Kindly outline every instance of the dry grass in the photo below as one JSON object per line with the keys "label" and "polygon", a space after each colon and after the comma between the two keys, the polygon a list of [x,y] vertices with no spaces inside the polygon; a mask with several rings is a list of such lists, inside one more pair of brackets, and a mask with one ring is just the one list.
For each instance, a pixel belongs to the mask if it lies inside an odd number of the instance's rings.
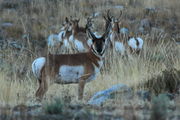
{"label": "dry grass", "polygon": [[[116,0],[111,1],[107,0],[100,1],[94,0],[89,0],[86,2],[82,0],[68,1],[64,0],[60,1],[56,0],[48,1],[43,0],[39,1],[33,0],[29,3],[22,3],[21,1],[17,1],[14,3],[16,7],[3,5],[2,0],[0,3],[1,8],[0,12],[1,14],[0,23],[8,22],[12,22],[14,26],[11,28],[1,28],[6,33],[1,35],[7,40],[11,42],[11,38],[18,40],[27,48],[20,51],[9,48],[1,51],[2,55],[0,57],[3,63],[0,66],[0,105],[11,104],[9,105],[14,105],[22,103],[28,104],[34,104],[35,99],[34,94],[38,86],[37,82],[33,76],[31,70],[31,64],[34,59],[39,56],[46,53],[46,46],[45,41],[49,34],[59,32],[64,19],[67,16],[76,16],[81,19],[80,23],[83,27],[85,23],[85,18],[93,12],[97,12],[98,11],[103,12],[114,5],[122,4],[127,8],[124,12],[124,15],[122,19],[128,19],[131,17],[135,18],[134,24],[139,22],[144,15],[144,8],[149,7],[156,7],[163,10],[155,15],[156,22],[167,22],[165,26],[160,24],[159,26],[166,30],[164,34],[152,34],[144,36],[145,44],[142,54],[139,56],[133,55],[129,55],[129,59],[127,60],[121,58],[116,55],[109,56],[106,62],[110,63],[110,68],[108,65],[101,73],[96,80],[87,84],[85,88],[85,102],[96,92],[108,88],[117,83],[123,83],[130,86],[137,85],[142,82],[146,81],[154,76],[161,74],[161,71],[166,69],[173,68],[180,69],[180,63],[179,59],[180,55],[179,46],[174,43],[174,40],[178,40],[176,38],[171,36],[171,33],[178,33],[178,31],[173,32],[168,28],[176,24],[179,29],[180,17],[177,12],[179,8],[179,0],[167,1],[169,0],[146,0],[149,2],[143,2],[143,0],[134,0],[137,7],[131,7],[130,3],[125,0],[120,1]],[[70,96],[72,101],[76,101],[77,92],[77,85],[52,85],[46,95],[46,99],[51,99],[51,97],[66,97]],[[95,24],[97,30],[101,32],[103,31],[103,24],[102,18],[97,18]],[[166,19],[173,17],[177,17],[176,22],[171,24]],[[117,9],[112,9],[113,14],[118,14]],[[29,35],[26,39],[21,38],[24,35]],[[132,30],[136,30],[135,25],[132,25]],[[168,14],[163,14],[167,12],[162,9],[168,9]]]}

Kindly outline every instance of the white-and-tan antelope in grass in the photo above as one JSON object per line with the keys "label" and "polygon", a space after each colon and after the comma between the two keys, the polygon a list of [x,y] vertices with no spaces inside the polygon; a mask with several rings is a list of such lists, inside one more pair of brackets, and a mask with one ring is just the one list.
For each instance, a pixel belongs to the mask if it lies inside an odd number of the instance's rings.
{"label": "white-and-tan antelope in grass", "polygon": [[[110,41],[111,41],[113,45],[113,50],[114,48],[116,52],[122,54],[120,55],[125,55],[126,49],[125,45],[126,43],[125,38],[124,40],[124,36],[125,35],[121,34],[119,24],[120,20],[115,18],[113,18],[111,23],[112,25],[112,31],[110,37]],[[122,15],[122,12],[121,13]]]}
{"label": "white-and-tan antelope in grass", "polygon": [[100,70],[103,63],[104,51],[105,53],[106,47],[106,40],[109,36],[109,32],[110,26],[106,31],[102,36],[102,37],[98,38],[92,33],[90,29],[87,30],[87,32],[88,36],[92,39],[93,43],[90,48],[88,52],[73,54],[63,54],[57,55],[49,54],[45,57],[41,57],[34,60],[32,64],[32,70],[36,78],[38,79],[39,83],[39,87],[37,91],[36,92],[36,97],[42,99],[44,95],[48,89],[48,80],[50,80],[52,84],[53,83],[66,84],[77,83],[79,84],[78,89],[78,99],[82,99],[83,98],[83,94],[85,83],[95,79]]}
{"label": "white-and-tan antelope in grass", "polygon": [[105,20],[106,24],[105,22],[105,28],[106,28],[108,23],[111,23],[112,29],[111,28],[110,40],[113,50],[117,51],[115,52],[122,54],[120,55],[124,55],[125,53],[125,49],[126,51],[125,46],[125,42],[123,38],[123,36],[120,32],[119,22],[120,22],[119,18],[120,18],[122,14],[122,10],[119,17],[118,18],[118,19],[112,16],[110,16],[110,9],[109,11],[108,9],[107,14],[106,16],[103,16]]}
{"label": "white-and-tan antelope in grass", "polygon": [[87,22],[86,27],[80,27],[79,24],[80,19],[73,19],[75,20],[71,20],[72,28],[72,34],[69,39],[71,43],[72,42],[74,45],[76,50],[77,48],[77,51],[81,52],[86,51],[88,50],[90,46],[89,46],[87,41],[88,41],[86,30],[87,30],[87,26],[91,27],[90,26],[92,25],[91,20],[92,19],[87,19]]}
{"label": "white-and-tan antelope in grass", "polygon": [[144,41],[143,40],[141,37],[137,37],[137,35],[133,35],[132,31],[127,42],[130,49],[130,52],[133,53],[139,54],[140,52],[143,48]]}

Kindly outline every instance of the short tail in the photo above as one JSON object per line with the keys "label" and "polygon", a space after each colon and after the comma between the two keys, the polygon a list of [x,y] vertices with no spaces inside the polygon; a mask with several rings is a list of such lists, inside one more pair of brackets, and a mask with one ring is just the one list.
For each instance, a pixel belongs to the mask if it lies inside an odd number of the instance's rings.
{"label": "short tail", "polygon": [[140,45],[139,40],[136,38],[135,37],[137,47]]}

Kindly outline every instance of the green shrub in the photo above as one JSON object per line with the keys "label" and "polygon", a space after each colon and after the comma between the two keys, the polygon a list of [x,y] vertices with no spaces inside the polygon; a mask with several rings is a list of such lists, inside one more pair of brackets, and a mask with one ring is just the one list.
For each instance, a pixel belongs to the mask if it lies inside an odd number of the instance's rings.
{"label": "green shrub", "polygon": [[169,98],[164,94],[160,94],[160,95],[154,98],[152,102],[152,107],[151,118],[149,119],[154,120],[165,120],[167,117],[168,110]]}
{"label": "green shrub", "polygon": [[53,102],[52,103],[48,103],[45,107],[44,110],[45,108],[45,113],[50,114],[61,114],[62,113],[65,106],[65,104],[63,100],[59,98],[55,98]]}

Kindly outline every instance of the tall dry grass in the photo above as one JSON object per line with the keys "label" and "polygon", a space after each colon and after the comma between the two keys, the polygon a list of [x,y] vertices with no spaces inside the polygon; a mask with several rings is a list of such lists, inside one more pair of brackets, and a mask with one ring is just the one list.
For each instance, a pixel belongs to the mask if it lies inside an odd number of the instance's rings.
{"label": "tall dry grass", "polygon": [[[34,94],[38,86],[38,84],[31,71],[31,62],[37,57],[47,53],[46,42],[47,37],[52,33],[58,33],[66,16],[73,16],[81,18],[80,25],[84,26],[86,17],[93,13],[98,11],[103,12],[115,5],[123,4],[126,8],[122,20],[125,16],[134,17],[137,22],[144,17],[144,8],[149,7],[156,7],[162,9],[168,8],[169,12],[168,14],[160,13],[156,16],[156,20],[163,21],[164,18],[169,18],[175,15],[179,19],[176,8],[179,9],[179,0],[173,0],[173,2],[165,0],[148,0],[145,2],[142,0],[135,0],[131,3],[125,0],[120,1],[116,0],[111,1],[107,0],[98,1],[92,0],[85,1],[81,0],[68,1],[64,0],[60,1],[56,0],[43,0],[39,1],[33,0],[24,4],[22,1],[16,1],[14,6],[5,6],[1,0],[0,5],[0,10],[1,16],[0,23],[7,22],[13,23],[14,27],[10,29],[2,29],[6,32],[1,36],[9,42],[13,40],[18,41],[25,47],[19,51],[13,48],[9,48],[1,50],[0,61],[1,59],[0,70],[0,105],[10,104],[11,105],[15,105],[21,103],[30,104],[34,104],[35,97]],[[173,67],[179,70],[180,68],[179,56],[180,56],[179,46],[175,44],[176,38],[170,38],[167,33],[159,34],[156,33],[142,36],[145,41],[145,44],[142,52],[140,56],[129,54],[128,59],[124,59],[115,54],[106,57],[106,62],[108,64],[101,72],[97,79],[87,84],[85,88],[85,101],[89,99],[95,92],[108,88],[115,84],[122,83],[126,84],[129,86],[135,86],[142,82],[146,81],[156,75],[161,74],[161,71]],[[54,97],[70,97],[73,101],[77,99],[77,85],[52,85],[47,92],[45,99],[50,99]],[[104,24],[101,17],[95,19],[95,29],[102,33]],[[113,14],[118,14],[117,9],[112,9]],[[136,29],[135,26],[131,25],[132,29]],[[170,33],[173,31],[165,31]],[[25,38],[21,36],[26,36]]]}

